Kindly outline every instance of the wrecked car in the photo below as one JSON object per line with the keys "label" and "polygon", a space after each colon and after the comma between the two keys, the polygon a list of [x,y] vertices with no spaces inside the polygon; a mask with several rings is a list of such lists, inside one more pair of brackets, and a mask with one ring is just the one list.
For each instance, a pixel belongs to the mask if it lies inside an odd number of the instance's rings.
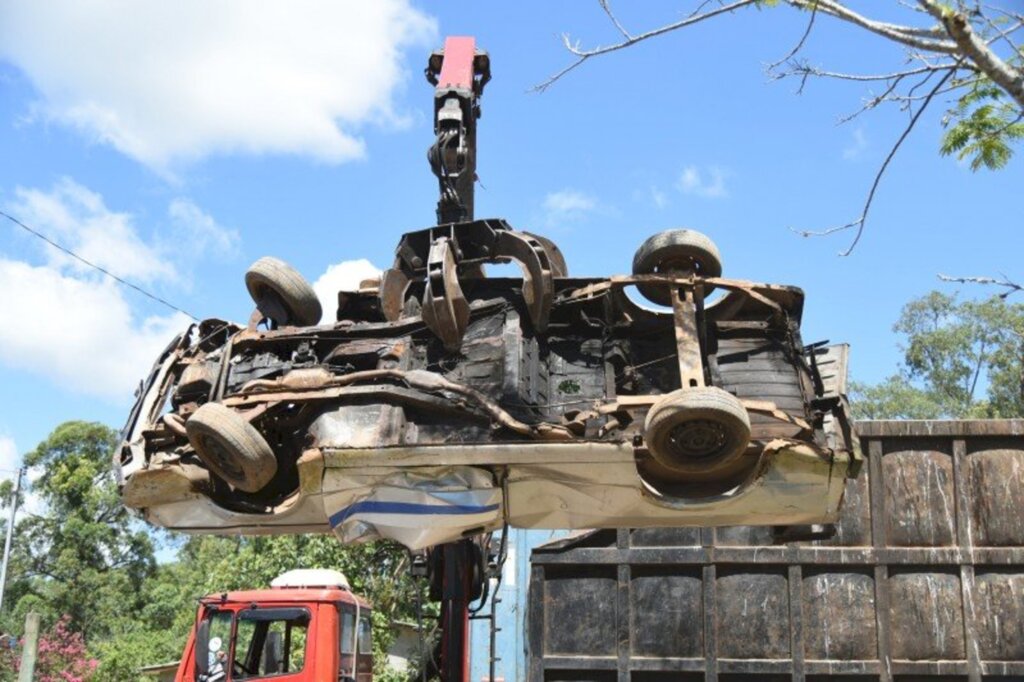
{"label": "wrecked car", "polygon": [[[322,306],[305,278],[280,260],[261,258],[245,275],[256,309],[246,325],[212,319],[196,324],[169,344],[142,385],[115,458],[124,502],[156,525],[187,532],[274,534],[333,530],[345,543],[384,536],[418,548],[501,527],[550,528],[821,524],[837,519],[846,478],[856,474],[858,463],[844,399],[845,347],[805,346],[799,333],[804,294],[798,288],[722,278],[722,257],[708,236],[689,230],[671,230],[651,236],[635,253],[631,276],[572,277],[557,246],[544,237],[514,230],[502,220],[474,220],[411,232],[402,236],[393,266],[355,291],[339,291],[334,323],[320,324]],[[513,262],[522,267],[522,277],[487,277],[488,264]]]}

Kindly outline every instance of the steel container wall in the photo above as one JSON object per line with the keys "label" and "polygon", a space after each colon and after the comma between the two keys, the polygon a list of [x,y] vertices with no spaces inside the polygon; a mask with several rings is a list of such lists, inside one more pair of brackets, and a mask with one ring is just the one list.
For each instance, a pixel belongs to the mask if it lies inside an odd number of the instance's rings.
{"label": "steel container wall", "polygon": [[603,530],[536,548],[532,555],[528,623],[529,669],[532,682],[585,681],[606,682],[833,680],[846,682],[936,680],[1024,680],[1024,420],[877,422],[857,424],[868,465],[858,479],[847,482],[845,506],[836,536],[828,540],[773,545],[769,528]]}

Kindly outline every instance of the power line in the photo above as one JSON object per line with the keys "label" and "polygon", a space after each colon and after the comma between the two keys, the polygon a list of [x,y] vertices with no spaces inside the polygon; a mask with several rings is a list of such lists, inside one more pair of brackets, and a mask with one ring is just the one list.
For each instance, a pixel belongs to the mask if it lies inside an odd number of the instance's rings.
{"label": "power line", "polygon": [[197,317],[179,307],[131,282],[124,279],[112,273],[106,269],[86,259],[54,241],[5,212],[0,211],[0,215],[62,252],[88,266],[100,272],[121,284],[128,287],[145,296],[175,311],[183,314],[195,321],[200,321]]}

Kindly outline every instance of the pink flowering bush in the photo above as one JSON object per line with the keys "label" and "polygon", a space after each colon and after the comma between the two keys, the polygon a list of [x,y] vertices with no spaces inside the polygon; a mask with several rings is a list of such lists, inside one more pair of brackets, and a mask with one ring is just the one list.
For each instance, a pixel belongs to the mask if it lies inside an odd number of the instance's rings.
{"label": "pink flowering bush", "polygon": [[[42,632],[39,637],[34,679],[38,682],[88,682],[93,678],[99,662],[88,655],[84,639],[80,633],[72,632],[69,628],[70,617],[65,615],[49,630]],[[10,671],[6,673],[0,672],[0,679],[4,679],[10,672],[12,680],[16,675],[20,666],[21,648],[23,640],[16,649],[4,649],[0,655],[0,671]]]}

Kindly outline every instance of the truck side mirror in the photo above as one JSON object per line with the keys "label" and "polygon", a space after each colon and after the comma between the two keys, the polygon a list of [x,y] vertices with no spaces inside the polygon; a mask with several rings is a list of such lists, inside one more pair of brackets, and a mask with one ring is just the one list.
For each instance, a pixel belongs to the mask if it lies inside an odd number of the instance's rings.
{"label": "truck side mirror", "polygon": [[195,664],[197,677],[207,675],[209,671],[209,634],[210,622],[209,618],[204,618],[200,622],[197,628],[196,633],[194,650],[195,654]]}

